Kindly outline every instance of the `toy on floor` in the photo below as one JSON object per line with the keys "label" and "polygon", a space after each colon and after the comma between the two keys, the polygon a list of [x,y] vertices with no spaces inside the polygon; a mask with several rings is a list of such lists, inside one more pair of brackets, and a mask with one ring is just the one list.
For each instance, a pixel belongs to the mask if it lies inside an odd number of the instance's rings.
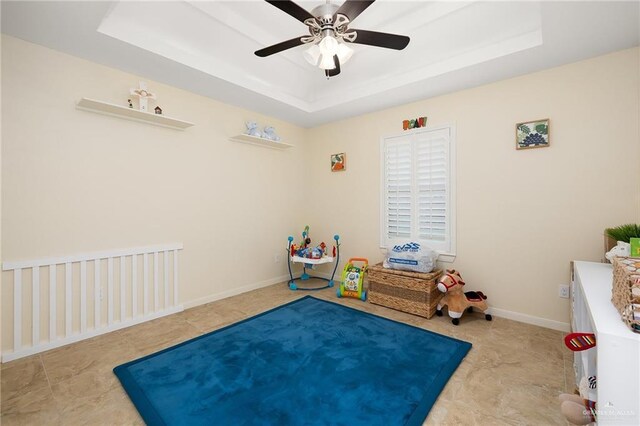
{"label": "toy on floor", "polygon": [[437,288],[445,294],[437,306],[436,315],[443,316],[442,310],[444,306],[448,306],[448,313],[451,318],[454,325],[458,325],[460,318],[465,311],[471,312],[474,307],[484,313],[486,321],[491,321],[492,317],[488,312],[488,304],[484,301],[488,298],[482,292],[476,291],[463,292],[463,287],[465,283],[462,279],[460,273],[455,270],[448,270],[439,278]]}
{"label": "toy on floor", "polygon": [[596,403],[587,399],[583,399],[580,395],[568,394],[561,394],[559,398],[561,402],[561,411],[562,413],[570,423],[577,425],[586,425],[596,421]]}
{"label": "toy on floor", "polygon": [[[578,425],[586,425],[596,421],[596,417],[595,402],[587,399],[590,394],[597,386],[597,377],[594,375],[586,377],[582,377],[578,385],[578,390],[581,395],[563,394],[559,396],[561,403],[561,412],[570,423]],[[595,334],[583,332],[574,332],[566,335],[564,339],[565,346],[573,352],[585,351],[596,346],[596,339]]]}
{"label": "toy on floor", "polygon": [[[335,273],[339,262],[339,235],[334,235],[335,244],[332,252],[332,256],[328,256],[326,243],[322,242],[313,248],[310,236],[309,227],[307,224],[302,233],[302,239],[299,245],[293,244],[294,236],[288,236],[288,245],[287,249],[288,267],[290,278],[288,284],[291,290],[318,290],[333,286]],[[311,276],[307,273],[307,269],[315,269],[316,265],[334,262],[334,259],[336,263],[330,279],[316,276]],[[305,288],[303,287],[299,288],[296,281],[307,281],[311,279],[317,279],[327,281],[327,285],[321,287]],[[303,273],[298,277],[294,279],[291,266],[292,263],[303,263]]]}
{"label": "toy on floor", "polygon": [[596,346],[596,341],[594,333],[585,333],[577,332],[575,333],[571,333],[566,335],[564,339],[565,344],[567,348],[574,352],[586,350]]}
{"label": "toy on floor", "polygon": [[[337,291],[337,297],[349,297],[361,299],[362,301],[366,301],[367,293],[364,289],[364,279],[368,266],[368,259],[364,258],[350,258],[343,270],[342,275],[342,281]],[[364,265],[360,267],[356,266],[354,262],[364,263]]]}

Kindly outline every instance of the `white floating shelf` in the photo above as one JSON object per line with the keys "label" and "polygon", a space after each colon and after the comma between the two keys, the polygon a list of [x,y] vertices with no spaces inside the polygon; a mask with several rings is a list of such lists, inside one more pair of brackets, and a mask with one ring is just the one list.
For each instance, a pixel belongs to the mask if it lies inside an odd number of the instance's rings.
{"label": "white floating shelf", "polygon": [[293,147],[293,145],[278,141],[273,141],[268,139],[243,134],[235,136],[229,138],[230,141],[249,144],[261,146],[274,149],[285,149]]}
{"label": "white floating shelf", "polygon": [[148,123],[154,125],[180,130],[183,130],[195,124],[164,115],[146,112],[141,111],[124,106],[109,103],[86,98],[82,98],[76,105],[76,109],[93,112],[105,115],[118,117],[129,120]]}

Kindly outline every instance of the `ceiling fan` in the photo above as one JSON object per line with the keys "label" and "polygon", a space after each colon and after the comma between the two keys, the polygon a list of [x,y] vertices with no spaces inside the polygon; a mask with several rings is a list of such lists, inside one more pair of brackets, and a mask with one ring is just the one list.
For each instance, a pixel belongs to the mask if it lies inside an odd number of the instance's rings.
{"label": "ceiling fan", "polygon": [[327,78],[340,74],[341,67],[351,56],[353,52],[347,43],[355,43],[398,50],[402,50],[408,45],[410,38],[406,36],[372,31],[349,28],[354,19],[358,16],[375,1],[346,0],[340,7],[327,1],[326,4],[320,5],[309,12],[290,0],[266,0],[267,2],[307,25],[310,35],[298,37],[258,50],[254,53],[261,58],[304,44],[311,45],[304,53],[305,59],[310,63],[323,69]]}

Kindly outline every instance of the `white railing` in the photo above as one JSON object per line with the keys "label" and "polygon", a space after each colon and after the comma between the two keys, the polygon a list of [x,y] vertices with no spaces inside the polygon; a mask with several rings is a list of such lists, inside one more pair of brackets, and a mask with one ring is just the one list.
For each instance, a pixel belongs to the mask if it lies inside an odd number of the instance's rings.
{"label": "white railing", "polygon": [[13,312],[2,312],[2,323],[13,323],[13,351],[2,350],[2,362],[9,361],[75,342],[183,310],[183,306],[178,304],[178,251],[183,249],[182,243],[168,244],[32,260],[3,262],[2,271],[13,271],[12,289],[10,276],[3,278],[3,297],[10,297],[8,290],[13,290]]}

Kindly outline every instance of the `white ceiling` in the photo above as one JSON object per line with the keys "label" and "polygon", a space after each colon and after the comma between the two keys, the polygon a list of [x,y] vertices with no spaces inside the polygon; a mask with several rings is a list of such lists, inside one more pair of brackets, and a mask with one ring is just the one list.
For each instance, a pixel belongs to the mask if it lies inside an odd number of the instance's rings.
{"label": "white ceiling", "polygon": [[[640,10],[638,2],[488,2],[376,1],[355,20],[353,27],[411,36],[411,42],[405,50],[398,51],[354,44],[355,53],[338,76],[327,80],[321,70],[306,63],[302,57],[304,45],[266,58],[257,58],[252,52],[263,47],[308,33],[303,24],[264,1],[92,2],[20,2],[2,1],[2,32],[23,39],[282,119],[306,127],[310,127],[364,113],[551,67],[638,45],[640,41]],[[301,7],[310,10],[324,1],[299,1]]]}

